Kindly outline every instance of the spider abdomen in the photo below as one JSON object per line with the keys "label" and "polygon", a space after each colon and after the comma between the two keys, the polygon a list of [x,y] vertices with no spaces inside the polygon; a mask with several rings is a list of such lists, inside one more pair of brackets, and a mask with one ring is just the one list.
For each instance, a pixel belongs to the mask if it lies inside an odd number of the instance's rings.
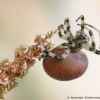
{"label": "spider abdomen", "polygon": [[[84,53],[80,51],[81,52],[71,53],[66,57],[65,58],[63,61],[60,61],[54,58],[49,57],[43,60],[43,66],[46,73],[51,77],[55,79],[63,81],[75,79],[81,76],[86,70],[88,66],[88,61],[87,57]],[[64,51],[64,50],[60,48],[56,48],[52,50],[52,52],[58,55],[61,55]]]}

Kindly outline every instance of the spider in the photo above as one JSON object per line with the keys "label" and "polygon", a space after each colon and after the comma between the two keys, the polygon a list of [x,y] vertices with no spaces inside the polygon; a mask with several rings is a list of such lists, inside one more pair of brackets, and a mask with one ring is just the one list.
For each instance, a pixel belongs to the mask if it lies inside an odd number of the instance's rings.
{"label": "spider", "polygon": [[[44,49],[42,54],[39,56],[39,60],[41,60],[41,58],[45,58],[50,57],[57,59],[60,61],[62,61],[65,57],[69,55],[69,53],[73,52],[77,52],[81,50],[83,48],[89,51],[91,51],[98,55],[100,55],[100,50],[96,49],[96,44],[94,40],[93,31],[87,27],[90,27],[98,32],[99,32],[100,35],[100,31],[93,26],[89,24],[85,23],[85,20],[84,15],[82,15],[78,17],[76,21],[77,23],[80,19],[81,20],[81,24],[76,24],[79,26],[80,26],[81,29],[77,31],[76,30],[76,35],[74,36],[71,31],[70,28],[70,23],[69,18],[67,18],[64,20],[64,24],[59,25],[56,31],[54,32],[58,33],[59,37],[63,39],[64,40],[66,40],[66,42],[58,46],[59,48],[63,48],[64,49],[64,53],[63,54],[59,56],[53,53],[47,49]],[[89,34],[88,36],[85,31],[86,30],[87,30]]]}

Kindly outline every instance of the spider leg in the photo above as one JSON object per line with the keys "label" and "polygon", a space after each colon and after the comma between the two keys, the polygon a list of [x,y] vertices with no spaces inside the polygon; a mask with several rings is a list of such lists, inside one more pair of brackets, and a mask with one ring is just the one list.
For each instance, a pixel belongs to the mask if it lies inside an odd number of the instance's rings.
{"label": "spider leg", "polygon": [[93,46],[88,43],[84,43],[83,42],[82,47],[89,51],[95,51],[95,44],[93,44]]}
{"label": "spider leg", "polygon": [[67,57],[68,56],[70,52],[69,51],[71,50],[67,49],[66,49],[62,55],[58,56],[57,55],[54,57],[60,61],[64,60],[66,56]]}
{"label": "spider leg", "polygon": [[49,57],[54,58],[60,61],[62,61],[63,60],[65,55],[59,56],[58,56],[50,51],[46,50],[44,50],[43,53],[40,54],[38,58],[39,60],[40,61],[43,57],[44,59]]}
{"label": "spider leg", "polygon": [[[91,41],[94,41],[94,38],[92,30],[91,30],[85,26],[83,27],[89,31],[89,35],[91,39]],[[80,24],[76,24],[80,26],[82,25]],[[84,25],[85,25],[85,24],[84,23]]]}
{"label": "spider leg", "polygon": [[92,47],[95,47],[95,45],[93,33],[90,29],[89,32],[89,33],[91,40]]}
{"label": "spider leg", "polygon": [[62,55],[60,55],[64,58],[63,59],[67,56],[69,55],[70,51],[70,49],[66,49]]}
{"label": "spider leg", "polygon": [[58,33],[59,37],[65,40],[67,40],[66,36],[61,33],[66,33],[65,28],[64,30],[64,25],[62,24],[58,26]]}
{"label": "spider leg", "polygon": [[93,44],[91,45],[88,43],[84,44],[83,43],[83,48],[87,49],[86,50],[94,52],[96,54],[100,55],[100,50],[96,49],[95,47],[95,43],[91,43]]}
{"label": "spider leg", "polygon": [[[89,24],[86,23],[84,23],[84,25],[88,26],[94,29],[95,30],[99,33],[99,39],[100,39],[100,30]],[[99,44],[99,49],[100,49],[100,44]],[[87,27],[86,28],[88,29]],[[100,40],[99,40],[100,41]]]}
{"label": "spider leg", "polygon": [[[91,25],[85,23],[84,20],[84,16],[82,15],[75,21],[77,22],[80,18],[81,20],[81,24],[76,24],[81,26],[81,31],[84,35],[84,32],[85,34],[84,29],[87,29],[89,31],[89,35],[91,40],[91,45],[87,45],[86,48],[86,49],[90,50],[90,51],[96,47],[95,45],[94,38],[92,30],[90,30],[90,29],[86,27],[86,25],[92,27],[90,28],[94,28],[96,31],[96,28]],[[88,43],[88,39],[87,37],[87,41]]]}
{"label": "spider leg", "polygon": [[38,57],[39,62],[42,58],[45,58],[45,54],[43,53],[41,53]]}
{"label": "spider leg", "polygon": [[[70,33],[70,23],[68,18],[67,17],[64,21],[64,25],[62,24],[58,26],[58,33],[59,37],[65,40],[67,40],[67,37],[70,35],[66,33]],[[62,33],[62,32],[65,34],[64,36]]]}
{"label": "spider leg", "polygon": [[[92,30],[91,30],[86,27],[84,27],[88,29],[90,38],[91,39],[91,43],[88,43],[89,39],[88,39],[87,35],[85,36],[86,40],[84,44],[84,41],[82,44],[83,48],[84,48],[89,51],[93,51],[95,54],[97,50],[98,51],[96,48],[96,43],[95,43],[93,34]],[[85,32],[82,33],[85,34]],[[87,42],[86,43],[86,41],[87,41]]]}
{"label": "spider leg", "polygon": [[65,37],[59,29],[58,33],[59,37],[63,39],[63,40],[67,40],[66,35]]}
{"label": "spider leg", "polygon": [[94,53],[98,55],[100,55],[100,50],[98,50],[96,49]]}
{"label": "spider leg", "polygon": [[[100,55],[100,46],[98,51],[98,49],[96,49],[96,45],[94,39],[93,33],[92,30],[91,30],[85,26],[84,26],[89,32],[89,33],[91,40],[91,45],[89,46],[88,44],[87,48],[89,48],[86,50],[92,51],[97,54]],[[100,35],[100,31],[93,26],[85,23],[83,24],[86,25],[94,29],[99,32],[99,37]],[[77,24],[80,25],[82,24]]]}
{"label": "spider leg", "polygon": [[[71,41],[75,38],[74,37],[70,30],[70,23],[68,18],[67,17],[64,21],[64,25],[62,25],[62,24],[58,26],[58,33],[59,37],[69,42],[69,43],[72,47],[76,45]],[[62,29],[63,31],[64,34],[62,34]]]}
{"label": "spider leg", "polygon": [[68,43],[64,43],[59,46],[57,47],[64,49],[64,53],[59,56],[57,56],[57,59],[62,61],[63,59],[69,55],[70,51],[69,44]]}
{"label": "spider leg", "polygon": [[50,51],[46,49],[43,51],[44,52],[40,54],[38,58],[40,61],[42,58],[46,58],[50,57],[55,58],[56,56],[56,54],[55,54]]}
{"label": "spider leg", "polygon": [[77,22],[80,18],[81,20],[81,25],[80,23],[81,29],[81,31],[84,31],[84,15],[82,15],[78,17],[76,21]]}
{"label": "spider leg", "polygon": [[89,24],[85,23],[83,24],[87,26],[88,26],[100,33],[100,30],[93,26]]}
{"label": "spider leg", "polygon": [[66,29],[64,29],[64,34],[67,36],[68,31],[70,34],[70,23],[68,18],[65,18],[64,22],[64,26],[66,26]]}
{"label": "spider leg", "polygon": [[60,55],[56,55],[56,54],[46,49],[43,51],[43,54],[42,52],[38,58],[40,60],[43,58],[48,58],[49,57],[54,58],[60,61],[64,60],[65,57],[69,55],[70,51],[69,46],[68,48],[68,43],[65,43],[58,46],[58,48],[60,48],[64,49],[64,53]]}
{"label": "spider leg", "polygon": [[92,30],[91,30],[86,27],[84,28],[87,28],[88,32],[89,30],[89,34],[91,41],[91,45],[94,49],[96,46],[96,45],[94,41],[94,38]]}

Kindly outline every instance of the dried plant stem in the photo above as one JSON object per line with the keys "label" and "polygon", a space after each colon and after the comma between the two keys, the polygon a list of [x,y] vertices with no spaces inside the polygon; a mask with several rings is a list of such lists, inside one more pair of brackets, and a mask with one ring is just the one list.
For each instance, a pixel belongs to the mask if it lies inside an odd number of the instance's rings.
{"label": "dried plant stem", "polygon": [[43,52],[42,48],[41,47],[41,46],[45,48],[50,49],[51,47],[51,42],[49,40],[53,34],[52,32],[50,33],[49,33],[43,36],[44,35],[38,35],[35,39],[33,45],[25,46],[21,46],[15,50],[15,59],[11,62],[10,62],[6,59],[1,62],[0,65],[0,99],[4,99],[4,94],[8,91],[12,90],[13,88],[17,86],[18,82],[17,84],[17,78],[22,78],[27,74],[29,69],[36,61],[36,59],[39,55],[39,54]]}

